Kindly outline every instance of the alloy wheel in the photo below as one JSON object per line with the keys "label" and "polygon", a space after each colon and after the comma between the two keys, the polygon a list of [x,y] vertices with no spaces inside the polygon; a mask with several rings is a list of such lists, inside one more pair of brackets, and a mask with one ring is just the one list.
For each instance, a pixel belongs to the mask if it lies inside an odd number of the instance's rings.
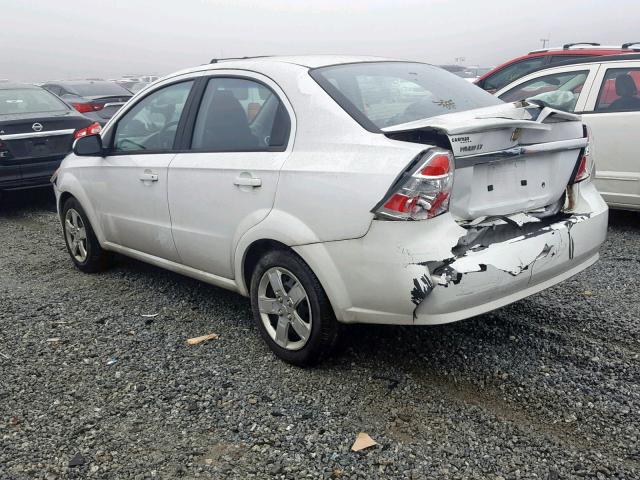
{"label": "alloy wheel", "polygon": [[73,208],[69,208],[66,213],[65,217],[64,228],[66,241],[72,256],[77,262],[82,263],[86,261],[88,253],[87,250],[87,235],[85,226],[78,211]]}
{"label": "alloy wheel", "polygon": [[300,350],[305,346],[311,334],[312,324],[312,316],[311,307],[307,293],[302,284],[294,274],[282,267],[271,267],[262,275],[258,288],[258,305],[262,321],[267,332],[273,341],[282,348],[289,350]]}

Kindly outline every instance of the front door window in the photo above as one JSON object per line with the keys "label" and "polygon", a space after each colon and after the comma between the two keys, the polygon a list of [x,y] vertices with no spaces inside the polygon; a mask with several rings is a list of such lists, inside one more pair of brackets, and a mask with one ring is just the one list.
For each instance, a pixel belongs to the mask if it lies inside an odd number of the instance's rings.
{"label": "front door window", "polygon": [[145,97],[125,114],[118,122],[115,133],[112,153],[149,152],[169,151],[173,149],[178,124],[188,96],[194,81],[186,81],[162,88]]}

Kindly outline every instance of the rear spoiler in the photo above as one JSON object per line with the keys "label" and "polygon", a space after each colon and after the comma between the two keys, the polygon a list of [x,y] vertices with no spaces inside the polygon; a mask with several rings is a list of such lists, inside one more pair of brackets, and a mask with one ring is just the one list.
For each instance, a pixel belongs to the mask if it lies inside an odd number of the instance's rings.
{"label": "rear spoiler", "polygon": [[396,133],[427,128],[439,129],[448,135],[454,135],[499,129],[512,128],[543,130],[550,130],[551,126],[543,122],[553,115],[554,119],[566,121],[581,121],[581,116],[551,108],[534,102],[526,101],[520,101],[502,106],[508,108],[494,109],[489,113],[480,114],[476,111],[462,112],[458,114],[437,116],[380,129],[385,133]]}
{"label": "rear spoiler", "polygon": [[382,129],[385,134],[404,134],[418,131],[442,133],[447,136],[450,149],[458,161],[456,167],[470,166],[512,158],[566,150],[579,150],[586,147],[588,140],[581,135],[584,129],[580,128],[580,137],[532,144],[520,144],[522,130],[551,131],[554,123],[565,122],[579,122],[582,127],[581,116],[529,101],[522,101],[478,110],[473,110],[420,120]]}

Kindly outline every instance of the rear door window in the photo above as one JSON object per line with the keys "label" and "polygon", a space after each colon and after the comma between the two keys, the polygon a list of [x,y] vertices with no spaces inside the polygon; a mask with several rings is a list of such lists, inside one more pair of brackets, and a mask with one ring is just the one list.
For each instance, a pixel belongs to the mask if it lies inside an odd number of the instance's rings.
{"label": "rear door window", "polygon": [[535,78],[520,84],[513,88],[501,94],[500,98],[507,102],[512,102],[527,99],[543,101],[545,105],[562,110],[571,112],[575,111],[575,107],[581,92],[589,73],[589,69],[580,71],[560,72]]}
{"label": "rear door window", "polygon": [[640,84],[640,67],[636,68],[611,68],[606,70],[600,89],[595,109],[596,112],[611,112],[640,111],[640,96],[638,95]]}
{"label": "rear door window", "polygon": [[284,150],[289,136],[290,120],[286,109],[276,94],[267,86],[251,79],[231,77],[215,77],[209,79],[200,104],[193,131],[191,149],[195,151],[209,151],[213,152],[230,151],[261,151]]}

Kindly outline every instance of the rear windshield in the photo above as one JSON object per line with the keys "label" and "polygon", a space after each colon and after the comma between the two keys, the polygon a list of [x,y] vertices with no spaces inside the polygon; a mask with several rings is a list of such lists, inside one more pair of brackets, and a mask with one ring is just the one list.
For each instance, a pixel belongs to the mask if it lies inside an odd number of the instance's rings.
{"label": "rear windshield", "polygon": [[47,113],[64,111],[69,110],[69,107],[54,95],[42,89],[21,89],[0,89],[0,115],[9,115],[39,113]]}
{"label": "rear windshield", "polygon": [[81,96],[131,96],[132,94],[129,90],[117,84],[109,82],[89,82],[85,84],[77,84],[69,85],[67,89]]}
{"label": "rear windshield", "polygon": [[449,113],[496,105],[502,101],[467,81],[440,68],[425,64],[404,62],[371,62],[339,65],[318,68],[310,71],[311,76],[324,88],[334,100],[365,128],[372,131],[377,131],[382,128]]}

